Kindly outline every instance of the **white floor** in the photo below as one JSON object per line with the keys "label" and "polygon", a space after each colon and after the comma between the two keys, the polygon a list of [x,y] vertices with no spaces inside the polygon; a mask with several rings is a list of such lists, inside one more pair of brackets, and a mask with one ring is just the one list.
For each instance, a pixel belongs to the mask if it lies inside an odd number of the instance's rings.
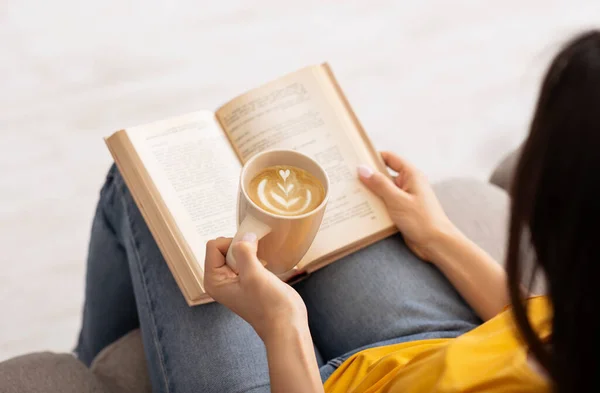
{"label": "white floor", "polygon": [[330,61],[358,114],[378,147],[396,150],[413,161],[435,180],[460,174],[485,179],[498,159],[522,140],[531,113],[541,73],[561,42],[575,32],[600,22],[599,0],[379,1],[274,1],[164,2],[107,0],[102,2],[5,0],[0,6],[0,342],[0,360],[29,351],[47,350],[68,351],[73,347],[80,323],[85,256],[91,217],[104,174],[111,161],[101,138],[117,129],[199,109],[213,108],[248,88],[313,62]]}

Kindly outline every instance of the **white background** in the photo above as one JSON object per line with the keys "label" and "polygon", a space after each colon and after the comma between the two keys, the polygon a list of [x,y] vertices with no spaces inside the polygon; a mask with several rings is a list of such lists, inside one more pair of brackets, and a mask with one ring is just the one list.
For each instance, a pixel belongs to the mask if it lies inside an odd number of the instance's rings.
{"label": "white background", "polygon": [[395,150],[415,163],[434,180],[455,176],[469,176],[486,180],[495,163],[522,140],[527,128],[541,74],[560,44],[574,33],[600,22],[600,0],[351,1],[153,1],[3,0],[0,9],[0,359],[37,350],[71,351],[79,329],[88,236],[98,192],[111,160],[101,138],[114,130],[200,109],[216,107],[244,90],[306,65],[327,60],[331,64],[358,115],[378,148]]}

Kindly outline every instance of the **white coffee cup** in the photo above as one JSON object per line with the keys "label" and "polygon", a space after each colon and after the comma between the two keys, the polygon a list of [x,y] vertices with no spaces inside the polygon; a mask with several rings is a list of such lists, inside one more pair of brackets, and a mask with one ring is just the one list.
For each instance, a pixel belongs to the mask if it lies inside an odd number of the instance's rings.
{"label": "white coffee cup", "polygon": [[[310,247],[320,227],[329,197],[329,179],[324,169],[314,160],[306,155],[293,150],[269,150],[255,155],[246,162],[241,171],[237,208],[237,221],[238,229],[232,241],[232,245],[243,237],[247,232],[256,234],[258,242],[257,257],[265,264],[266,268],[276,274],[281,274],[288,271],[298,264]],[[297,167],[306,171],[314,176],[322,183],[325,193],[323,200],[314,210],[297,216],[286,216],[274,214],[263,209],[253,202],[248,195],[247,188],[252,179],[263,169],[277,165],[287,165]],[[235,259],[232,254],[230,245],[226,258],[227,264],[237,273],[237,268]]]}

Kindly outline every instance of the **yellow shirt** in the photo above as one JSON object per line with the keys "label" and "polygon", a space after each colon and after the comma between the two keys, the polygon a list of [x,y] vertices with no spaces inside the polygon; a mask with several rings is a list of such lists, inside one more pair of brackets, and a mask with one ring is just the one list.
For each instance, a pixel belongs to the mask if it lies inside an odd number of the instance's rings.
{"label": "yellow shirt", "polygon": [[[418,392],[484,392],[488,393],[511,392],[549,392],[549,383],[530,367],[527,361],[527,349],[518,337],[518,332],[510,311],[505,310],[497,316],[469,332],[454,339],[436,339],[424,340],[368,349],[354,355],[343,363],[325,383],[325,392],[330,393],[360,393],[393,392],[405,393]],[[551,327],[551,307],[546,297],[535,297],[528,300],[529,318],[535,331],[544,339],[549,336]]]}

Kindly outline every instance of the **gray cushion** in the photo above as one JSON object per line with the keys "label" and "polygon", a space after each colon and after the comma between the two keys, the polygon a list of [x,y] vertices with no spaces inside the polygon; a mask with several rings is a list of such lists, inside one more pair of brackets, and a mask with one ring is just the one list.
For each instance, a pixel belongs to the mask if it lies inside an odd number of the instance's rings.
{"label": "gray cushion", "polygon": [[111,388],[111,392],[116,393],[151,393],[151,388],[140,330],[136,329],[102,350],[96,357],[93,362],[91,368],[98,378]]}
{"label": "gray cushion", "polygon": [[[504,189],[509,192],[511,187],[515,171],[522,151],[522,146],[520,148],[508,154],[504,158],[495,170],[490,178],[490,182]],[[535,264],[535,251],[530,247],[524,247],[522,254],[523,285],[527,288],[531,285],[531,292],[535,294],[547,294],[547,284],[544,275],[539,271],[536,272],[536,276],[531,284],[527,278],[530,277]]]}
{"label": "gray cushion", "polygon": [[512,182],[513,175],[519,160],[521,150],[520,148],[505,156],[503,159],[494,171],[490,178],[490,182],[507,191],[510,191],[510,187]]}
{"label": "gray cushion", "polygon": [[0,392],[7,393],[112,393],[110,389],[98,378],[86,366],[73,356],[69,354],[59,354],[47,352],[40,352],[17,357],[0,363]]}
{"label": "gray cushion", "polygon": [[[508,228],[510,216],[510,199],[507,193],[493,185],[479,182],[469,179],[456,179],[439,183],[434,186],[437,195],[451,221],[468,237],[485,250],[499,263],[504,267],[506,263],[506,251],[508,243]],[[531,283],[531,291],[535,294],[543,294],[547,293],[546,283],[543,274],[538,271],[532,283],[528,282],[534,265],[534,254],[532,248],[524,248],[522,255],[523,285],[528,288]],[[497,173],[502,177],[497,179],[510,183],[512,171],[516,160],[516,153],[506,158],[503,165],[499,166]]]}
{"label": "gray cushion", "polygon": [[490,184],[471,179],[451,179],[435,184],[434,189],[441,204],[449,218],[465,235],[489,253],[499,263],[504,263],[508,217],[509,199],[507,194],[502,190]]}

